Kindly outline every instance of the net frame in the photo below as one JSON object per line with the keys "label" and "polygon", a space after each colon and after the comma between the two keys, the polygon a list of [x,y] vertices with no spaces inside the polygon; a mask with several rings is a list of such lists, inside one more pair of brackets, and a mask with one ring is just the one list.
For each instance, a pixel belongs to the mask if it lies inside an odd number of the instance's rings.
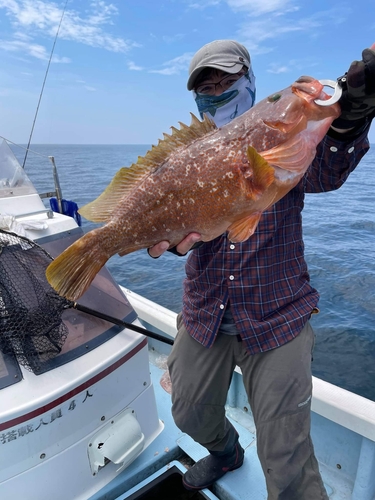
{"label": "net frame", "polygon": [[36,374],[41,371],[42,365],[59,354],[68,334],[68,329],[62,319],[62,312],[67,308],[72,306],[71,302],[60,296],[49,284],[45,275],[46,269],[53,259],[44,249],[35,242],[11,232],[0,230],[0,350],[5,354],[14,355],[22,366]]}

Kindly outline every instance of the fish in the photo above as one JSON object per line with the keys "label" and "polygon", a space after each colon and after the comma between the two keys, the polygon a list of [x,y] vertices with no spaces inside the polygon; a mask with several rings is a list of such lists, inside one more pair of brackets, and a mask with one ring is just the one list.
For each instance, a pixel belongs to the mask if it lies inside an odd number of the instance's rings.
{"label": "fish", "polygon": [[47,281],[61,295],[74,302],[83,295],[99,271],[114,254],[122,256],[167,240],[172,248],[191,232],[200,232],[202,241],[207,242],[225,233],[232,242],[245,242],[255,231],[263,212],[271,207],[295,186],[304,175],[315,156],[317,144],[322,140],[332,122],[340,113],[339,103],[322,107],[314,103],[316,99],[325,100],[329,98],[320,82],[312,77],[304,75],[288,87],[265,98],[238,118],[219,128],[205,115],[202,122],[193,115],[190,127],[180,122],[180,128],[171,127],[173,133],[167,134],[142,157],[129,167],[121,168],[101,195],[78,211],[84,218],[102,225],[86,233],[51,262],[46,271]]}

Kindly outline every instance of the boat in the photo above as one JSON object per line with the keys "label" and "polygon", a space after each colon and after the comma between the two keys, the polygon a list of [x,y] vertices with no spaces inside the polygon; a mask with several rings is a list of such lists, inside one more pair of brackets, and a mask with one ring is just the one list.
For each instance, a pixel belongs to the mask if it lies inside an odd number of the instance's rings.
{"label": "boat", "polygon": [[[174,499],[265,500],[267,496],[264,477],[257,455],[256,430],[238,367],[235,372],[227,400],[227,415],[239,433],[245,456],[244,466],[234,472],[229,472],[209,489],[191,493],[183,490],[181,478],[185,470],[206,454],[206,450],[176,428],[171,413],[171,400],[166,361],[176,334],[176,313],[118,284],[105,266],[77,304],[67,306],[60,316],[63,332],[55,351],[49,346],[49,355],[44,357],[33,339],[30,346],[31,330],[37,329],[46,338],[42,323],[32,326],[24,320],[27,315],[22,308],[16,309],[18,328],[11,328],[13,334],[23,333],[22,350],[18,339],[0,354],[0,499],[5,500],[99,500]],[[32,248],[48,261],[83,234],[74,208],[70,213],[62,196],[56,166],[51,156],[54,184],[49,192],[39,193],[14,155],[7,141],[0,144],[0,329],[3,348],[10,334],[10,296],[18,295],[25,302],[32,296],[27,279],[22,280],[36,260],[19,259],[13,268],[13,260],[6,261],[9,250],[24,256]],[[324,483],[331,500],[375,500],[375,402],[314,377],[312,408],[312,436]],[[48,306],[34,303],[37,312],[47,312]],[[6,268],[10,285],[1,289]],[[24,267],[16,273],[21,261]],[[44,279],[40,271],[37,281]]]}

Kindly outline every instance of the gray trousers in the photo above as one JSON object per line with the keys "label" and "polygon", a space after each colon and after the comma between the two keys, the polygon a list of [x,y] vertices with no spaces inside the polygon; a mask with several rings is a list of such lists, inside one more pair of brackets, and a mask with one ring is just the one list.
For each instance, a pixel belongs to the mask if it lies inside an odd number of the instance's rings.
{"label": "gray trousers", "polygon": [[210,451],[219,452],[225,449],[233,435],[232,427],[225,415],[225,404],[234,369],[237,364],[242,370],[244,384],[256,426],[258,456],[266,479],[268,500],[328,500],[315,457],[310,434],[310,412],[312,388],[311,361],[314,342],[314,333],[309,322],[294,340],[276,349],[250,356],[236,336],[219,334],[211,348],[205,348],[188,334],[179,315],[177,323],[178,333],[168,363],[172,386],[172,413],[177,426],[187,434]]}

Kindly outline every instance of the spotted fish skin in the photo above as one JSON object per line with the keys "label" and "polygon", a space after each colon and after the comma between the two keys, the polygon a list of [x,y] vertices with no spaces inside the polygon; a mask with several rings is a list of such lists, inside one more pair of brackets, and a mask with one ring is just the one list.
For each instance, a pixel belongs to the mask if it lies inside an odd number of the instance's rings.
{"label": "spotted fish skin", "polygon": [[105,225],[86,234],[55,259],[47,269],[47,279],[57,292],[71,300],[76,300],[85,292],[97,273],[113,254],[125,255],[167,239],[173,247],[191,232],[200,232],[203,241],[208,241],[228,231],[228,236],[233,242],[245,241],[254,233],[262,213],[294,187],[305,173],[316,153],[316,146],[322,139],[333,121],[340,113],[339,105],[319,106],[313,100],[328,98],[319,82],[311,77],[302,77],[291,86],[266,98],[235,120],[219,129],[206,117],[202,123],[194,117],[190,128],[182,123],[179,131],[172,127],[172,135],[163,134],[165,138],[134,165],[120,170],[100,197],[79,210],[85,218]]}

